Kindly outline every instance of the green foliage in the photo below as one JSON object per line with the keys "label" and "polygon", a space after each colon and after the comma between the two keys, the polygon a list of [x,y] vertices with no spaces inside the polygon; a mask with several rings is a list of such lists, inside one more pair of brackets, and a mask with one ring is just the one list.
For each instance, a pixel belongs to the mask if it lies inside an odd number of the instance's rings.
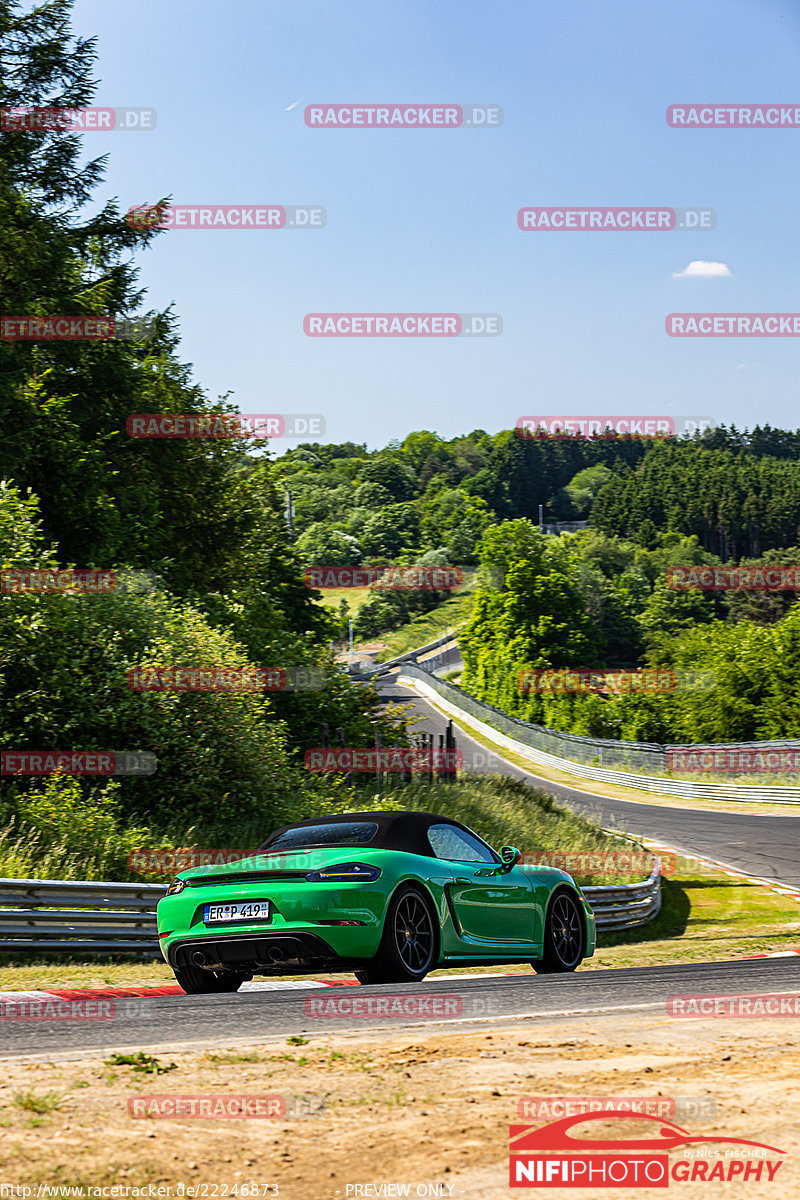
{"label": "green foliage", "polygon": [[379,483],[373,482],[364,482],[357,487],[353,494],[353,502],[355,506],[371,509],[379,509],[393,503],[393,496],[389,489]]}
{"label": "green foliage", "polygon": [[362,481],[381,485],[389,492],[396,503],[411,499],[414,493],[415,485],[415,475],[411,468],[394,458],[382,455],[378,455],[366,463],[361,473]]}
{"label": "green foliage", "polygon": [[43,545],[38,498],[32,495],[23,496],[12,481],[0,480],[0,568],[43,568],[54,564],[52,552],[46,552]]}
{"label": "green foliage", "polygon": [[321,522],[314,522],[299,537],[296,544],[297,554],[305,565],[359,565],[363,557],[359,539],[352,535],[336,529],[332,529]]}
{"label": "green foliage", "polygon": [[[3,595],[0,601],[0,747],[22,749],[146,749],[158,756],[154,777],[123,777],[102,788],[87,779],[41,783],[21,778],[4,786],[6,828],[2,852],[8,863],[83,861],[85,871],[121,870],[128,834],[138,839],[143,829],[201,828],[206,836],[260,821],[261,829],[329,797],[332,788],[302,770],[302,751],[318,743],[323,719],[357,739],[382,728],[387,744],[398,737],[371,695],[334,668],[327,647],[332,623],[302,578],[302,558],[289,544],[277,480],[294,487],[295,473],[308,485],[298,487],[299,524],[314,525],[351,506],[355,480],[366,461],[366,446],[301,446],[280,469],[249,453],[242,439],[144,439],[127,436],[126,421],[133,413],[197,413],[233,410],[228,396],[213,404],[177,354],[176,318],[169,310],[157,316],[153,341],[0,342],[0,565],[13,566],[144,567],[156,575],[161,590],[148,595]],[[129,226],[114,202],[93,213],[92,196],[103,175],[103,159],[83,164],[79,137],[37,129],[0,138],[0,312],[132,316],[143,305],[131,252],[148,247],[156,231]],[[90,105],[95,87],[95,44],[70,34],[68,0],[47,0],[28,13],[17,0],[0,0],[0,105]],[[128,686],[127,671],[144,665],[230,668],[320,666],[327,678],[321,691],[266,697],[262,694],[138,692]],[[371,482],[373,516],[386,495],[402,500],[414,494],[414,475],[391,458],[379,472],[391,485],[385,492],[377,475]],[[358,547],[339,535],[341,562],[358,559]]]}
{"label": "green foliage", "polygon": [[472,495],[460,488],[446,488],[425,499],[422,529],[427,544],[444,546],[448,563],[457,564],[473,563],[476,559],[476,547],[482,536],[493,520],[488,504],[481,497]]}
{"label": "green foliage", "polygon": [[559,490],[550,505],[551,511],[556,520],[563,521],[582,520],[589,516],[595,500],[604,486],[612,478],[613,472],[606,464],[600,463],[580,470],[566,486]]}
{"label": "green foliage", "polygon": [[586,610],[586,606],[577,586],[562,567],[559,544],[539,532],[528,521],[518,520],[489,527],[479,547],[482,578],[477,587],[472,613],[459,639],[464,663],[462,686],[474,695],[507,711],[530,715],[531,702],[525,701],[519,690],[519,674],[528,669],[593,663],[601,644]]}
{"label": "green foliage", "polygon": [[367,518],[361,531],[360,540],[365,556],[393,559],[405,551],[412,550],[418,546],[420,538],[420,525],[418,512],[414,504],[390,504]]}
{"label": "green foliage", "polygon": [[795,441],[792,457],[769,457],[769,448],[782,448],[757,429],[750,437],[719,431],[702,443],[666,441],[653,444],[636,470],[622,468],[602,490],[592,510],[591,523],[608,533],[615,533],[649,547],[660,530],[696,535],[705,550],[719,554],[723,559],[759,556],[766,550],[791,545],[796,542],[800,507],[800,465],[798,461],[798,435],[786,434]]}
{"label": "green foliage", "polygon": [[[493,570],[479,588],[469,625],[460,639],[465,666],[461,685],[474,696],[533,722],[579,735],[665,743],[741,741],[800,736],[800,602],[786,607],[788,600],[670,589],[665,580],[670,565],[719,564],[692,536],[660,535],[657,547],[649,551],[616,537],[607,538],[595,531],[546,539],[524,521],[494,525],[484,537],[480,554],[483,567]],[[525,695],[520,693],[519,672],[528,667],[563,666],[597,667],[610,664],[633,668],[670,668],[679,673],[703,672],[716,683],[708,690],[677,689],[663,693],[604,695],[599,694]],[[772,553],[786,562],[798,562],[794,552]],[[758,621],[739,616],[745,602]]]}
{"label": "green foliage", "polygon": [[108,1066],[130,1066],[134,1074],[150,1074],[159,1075],[177,1069],[177,1063],[162,1064],[157,1058],[140,1051],[135,1054],[127,1054],[115,1053],[111,1055],[109,1059],[103,1060],[104,1064]]}
{"label": "green foliage", "polygon": [[7,596],[0,611],[0,661],[2,708],[0,715],[0,744],[14,748],[107,750],[148,749],[159,759],[155,776],[121,778],[120,793],[125,810],[159,820],[234,819],[257,809],[278,815],[301,784],[302,774],[288,762],[285,727],[270,716],[270,702],[255,693],[133,691],[128,684],[128,672],[136,667],[182,665],[247,670],[251,662],[229,632],[212,629],[199,610],[160,593],[103,595]]}
{"label": "green foliage", "polygon": [[[286,453],[272,468],[277,478],[293,481],[299,534],[316,522],[356,536],[365,554],[391,557],[412,546],[416,551],[444,547],[451,562],[474,562],[477,542],[490,524],[506,519],[527,518],[537,523],[541,503],[548,519],[571,520],[589,517],[599,530],[625,541],[633,554],[637,547],[657,552],[665,547],[664,534],[697,538],[700,553],[759,555],[766,548],[795,541],[800,521],[800,491],[793,482],[800,453],[800,435],[758,427],[747,435],[723,427],[688,442],[627,438],[519,438],[513,430],[490,436],[481,430],[448,440],[430,431],[411,432],[401,443],[368,453],[364,446],[310,446]],[[608,592],[600,607],[609,610],[608,625],[613,628],[609,651],[617,654],[632,632],[625,602],[617,611]],[[414,507],[420,525],[388,536],[381,517],[401,501]],[[372,516],[366,544],[362,535]],[[733,491],[725,490],[730,476]]]}
{"label": "green foliage", "polygon": [[[150,341],[0,342],[0,478],[11,478],[37,496],[47,541],[56,543],[58,560],[85,566],[130,564],[155,569],[183,593],[199,578],[222,585],[235,570],[236,550],[245,519],[235,491],[235,465],[243,444],[180,438],[165,444],[127,436],[126,417],[137,412],[204,412],[213,406],[175,357],[175,318],[167,311],[156,318],[157,335]],[[134,316],[143,302],[130,252],[149,243],[156,233],[130,227],[113,201],[92,214],[90,197],[103,175],[103,159],[81,163],[81,138],[61,132],[27,131],[0,138],[0,311],[5,313]],[[52,0],[25,12],[18,2],[0,5],[0,106],[81,106],[93,103],[95,43],[69,34],[69,4]]]}
{"label": "green foliage", "polygon": [[130,825],[122,829],[119,784],[112,780],[86,789],[77,778],[57,774],[37,781],[26,790],[14,787],[6,789],[0,810],[10,822],[6,829],[6,843],[21,843],[36,851],[36,858],[69,870],[70,864],[81,862],[93,878],[112,878],[124,871],[127,853],[145,844],[147,828]]}

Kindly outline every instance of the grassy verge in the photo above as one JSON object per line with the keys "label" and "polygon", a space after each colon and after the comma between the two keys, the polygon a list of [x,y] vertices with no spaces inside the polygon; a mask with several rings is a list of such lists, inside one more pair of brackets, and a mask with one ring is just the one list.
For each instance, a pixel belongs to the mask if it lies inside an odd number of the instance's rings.
{"label": "grassy verge", "polygon": [[347,587],[322,589],[322,595],[321,606],[327,609],[338,611],[342,599],[347,600],[350,616],[355,616],[364,601],[372,594],[372,589],[368,586],[351,588]]}
{"label": "grassy verge", "polygon": [[662,911],[655,919],[639,929],[604,933],[592,964],[596,968],[638,966],[687,962],[708,961],[800,949],[800,903],[761,885],[734,878],[717,871],[696,867],[689,873],[662,880]]}
{"label": "grassy verge", "polygon": [[468,592],[462,591],[451,596],[440,605],[425,614],[421,614],[395,630],[380,633],[380,640],[386,643],[387,649],[380,651],[376,658],[379,663],[405,653],[436,639],[453,630],[467,619],[471,602],[471,597]]}
{"label": "grassy verge", "polygon": [[[379,651],[375,658],[375,662],[381,662],[407,652],[436,639],[453,630],[467,619],[471,605],[473,585],[469,582],[433,609],[392,630],[382,631],[355,643],[354,648],[357,655],[364,647],[383,644],[386,648]],[[347,601],[350,617],[356,617],[361,606],[375,591],[371,588],[326,589],[321,604],[326,609],[338,613],[341,600]]]}
{"label": "grassy verge", "polygon": [[13,955],[3,952],[0,956],[0,991],[17,991],[59,989],[86,989],[155,987],[176,984],[174,974],[163,960],[148,962],[136,961],[121,955],[103,958],[99,956],[91,962],[88,956],[47,955],[35,954]]}

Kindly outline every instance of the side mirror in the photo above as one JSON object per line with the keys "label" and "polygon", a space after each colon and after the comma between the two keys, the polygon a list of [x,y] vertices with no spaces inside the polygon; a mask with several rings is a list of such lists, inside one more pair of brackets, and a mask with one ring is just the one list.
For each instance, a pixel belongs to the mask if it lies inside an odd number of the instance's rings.
{"label": "side mirror", "polygon": [[521,854],[520,850],[512,846],[503,846],[500,851],[500,855],[507,871],[511,870],[521,858]]}

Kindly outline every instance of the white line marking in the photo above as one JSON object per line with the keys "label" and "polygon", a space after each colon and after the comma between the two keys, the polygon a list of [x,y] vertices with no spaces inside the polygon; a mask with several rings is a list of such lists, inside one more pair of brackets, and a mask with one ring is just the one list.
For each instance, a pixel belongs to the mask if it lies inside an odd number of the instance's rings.
{"label": "white line marking", "polygon": [[0,1002],[6,1001],[33,1000],[52,1000],[54,993],[32,990],[34,991],[6,991],[0,992]]}
{"label": "white line marking", "polygon": [[265,991],[308,989],[315,989],[325,985],[317,981],[294,981],[268,980],[266,981],[250,981],[242,984],[238,991],[242,992]]}

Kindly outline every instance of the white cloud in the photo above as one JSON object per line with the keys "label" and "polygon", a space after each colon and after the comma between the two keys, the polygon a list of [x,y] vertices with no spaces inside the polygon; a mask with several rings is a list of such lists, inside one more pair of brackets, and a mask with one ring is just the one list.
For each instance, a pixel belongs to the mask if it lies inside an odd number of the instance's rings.
{"label": "white cloud", "polygon": [[702,277],[720,277],[731,276],[732,273],[726,264],[717,262],[694,260],[682,271],[673,273],[673,278]]}

